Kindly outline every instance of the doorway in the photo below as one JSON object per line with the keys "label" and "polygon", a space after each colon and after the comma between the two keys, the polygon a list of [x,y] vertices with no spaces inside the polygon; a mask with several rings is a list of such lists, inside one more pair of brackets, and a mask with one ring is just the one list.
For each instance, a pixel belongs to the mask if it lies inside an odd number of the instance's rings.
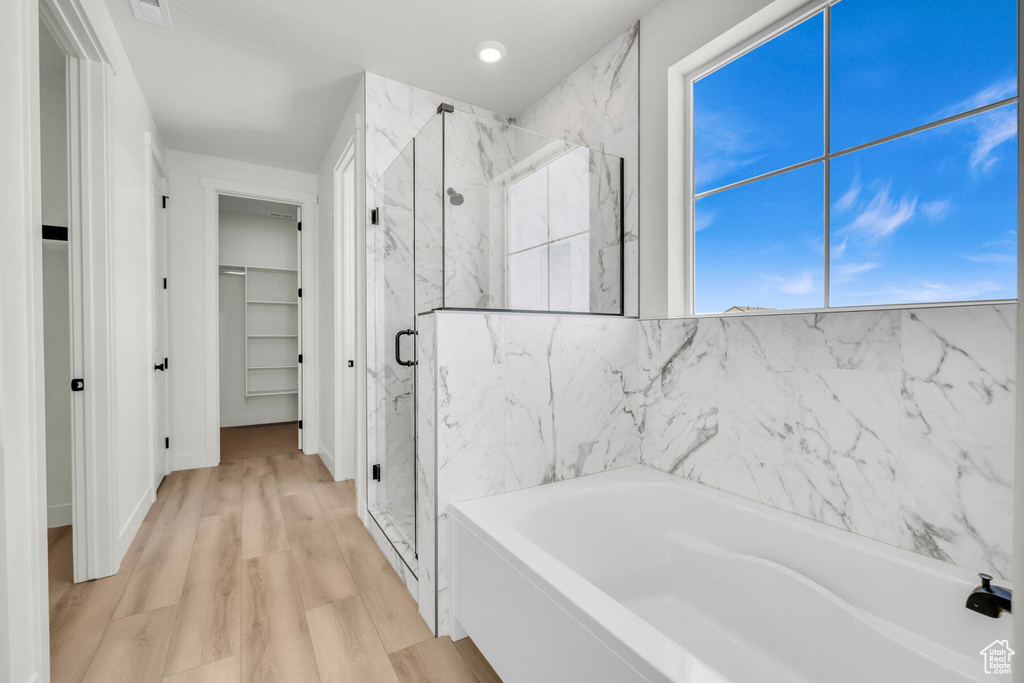
{"label": "doorway", "polygon": [[218,209],[218,247],[220,462],[259,455],[277,455],[303,449],[302,388],[303,339],[302,334],[301,205],[221,194]]}
{"label": "doorway", "polygon": [[73,520],[75,423],[73,411],[72,362],[72,279],[70,275],[69,244],[69,228],[69,185],[67,57],[48,28],[39,22],[40,167],[42,220],[43,345],[45,405],[48,581],[51,606],[74,580],[74,535]]}

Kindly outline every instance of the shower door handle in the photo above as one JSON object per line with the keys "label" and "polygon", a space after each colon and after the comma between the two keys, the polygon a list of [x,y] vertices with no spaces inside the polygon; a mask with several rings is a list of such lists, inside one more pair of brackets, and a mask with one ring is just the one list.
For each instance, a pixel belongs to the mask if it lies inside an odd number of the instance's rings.
{"label": "shower door handle", "polygon": [[418,334],[417,330],[409,329],[398,331],[395,336],[395,359],[398,364],[404,366],[409,366],[409,367],[417,365],[417,361],[404,361],[401,357],[400,347],[401,337],[404,335],[409,335],[414,336]]}

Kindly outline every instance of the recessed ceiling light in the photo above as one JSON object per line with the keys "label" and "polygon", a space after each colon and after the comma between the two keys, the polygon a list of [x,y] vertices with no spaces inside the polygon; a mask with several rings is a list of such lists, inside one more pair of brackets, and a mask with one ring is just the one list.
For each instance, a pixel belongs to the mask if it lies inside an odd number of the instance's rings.
{"label": "recessed ceiling light", "polygon": [[475,50],[476,56],[482,61],[486,63],[494,63],[499,61],[508,54],[505,46],[498,42],[494,41],[484,41],[477,46]]}

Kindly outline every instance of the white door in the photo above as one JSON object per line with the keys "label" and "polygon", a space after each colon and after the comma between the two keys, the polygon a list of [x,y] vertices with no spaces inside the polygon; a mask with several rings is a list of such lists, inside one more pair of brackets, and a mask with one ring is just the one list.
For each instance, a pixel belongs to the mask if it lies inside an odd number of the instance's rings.
{"label": "white door", "polygon": [[152,224],[153,234],[153,309],[154,313],[153,322],[153,431],[154,449],[153,466],[154,486],[158,486],[165,475],[170,471],[169,389],[168,312],[168,295],[169,289],[167,261],[167,208],[169,200],[166,196],[167,181],[158,165],[154,161],[153,166],[152,204],[153,208]]}
{"label": "white door", "polygon": [[302,206],[297,206],[297,266],[298,303],[297,310],[298,352],[299,356],[298,369],[298,392],[297,397],[298,419],[298,449],[303,450],[303,363],[303,338],[302,334],[303,326],[303,309],[302,286],[303,281],[302,266]]}

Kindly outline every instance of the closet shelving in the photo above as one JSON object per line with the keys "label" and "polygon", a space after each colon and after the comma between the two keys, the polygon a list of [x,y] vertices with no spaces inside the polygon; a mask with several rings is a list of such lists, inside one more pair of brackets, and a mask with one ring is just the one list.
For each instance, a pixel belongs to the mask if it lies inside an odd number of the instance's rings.
{"label": "closet shelving", "polygon": [[245,398],[269,396],[297,395],[299,379],[298,351],[298,271],[293,269],[241,266],[231,268],[245,277]]}

